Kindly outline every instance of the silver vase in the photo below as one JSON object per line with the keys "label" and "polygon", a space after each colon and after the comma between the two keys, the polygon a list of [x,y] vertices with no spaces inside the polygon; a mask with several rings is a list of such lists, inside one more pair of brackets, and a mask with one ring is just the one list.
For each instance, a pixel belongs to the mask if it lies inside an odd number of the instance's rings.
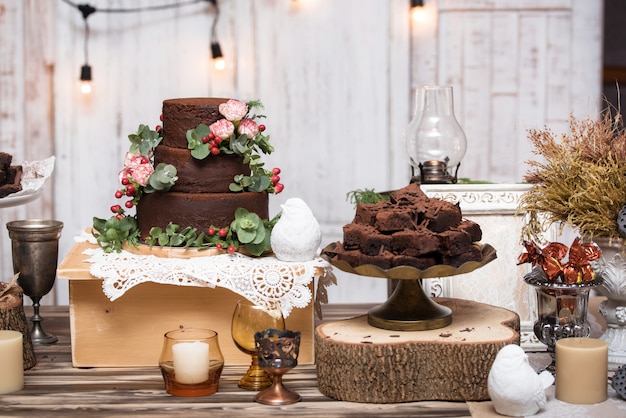
{"label": "silver vase", "polygon": [[600,338],[608,343],[609,362],[616,364],[626,364],[626,255],[623,241],[617,240],[610,241],[605,238],[594,238],[594,242],[598,244],[602,251],[602,255],[600,259],[592,262],[593,268],[603,276],[604,283],[596,289],[601,295],[606,296],[607,300],[602,302],[599,308],[600,313],[606,319],[606,330]]}
{"label": "silver vase", "polygon": [[13,265],[14,273],[19,273],[18,282],[24,292],[33,302],[33,308],[34,314],[31,318],[32,328],[30,333],[33,344],[37,345],[54,343],[59,339],[55,336],[47,334],[43,329],[41,323],[43,319],[39,314],[41,298],[50,292],[55,282],[58,259],[58,243],[63,225],[61,221],[36,219],[34,220],[25,220],[13,221],[6,224],[11,240]]}
{"label": "silver vase", "polygon": [[586,337],[590,335],[591,328],[588,318],[588,306],[590,291],[602,283],[601,277],[587,283],[575,284],[569,284],[547,281],[546,277],[541,268],[535,267],[531,272],[524,276],[524,281],[535,288],[537,297],[537,319],[534,324],[534,334],[540,341],[547,346],[547,351],[551,356],[552,362],[545,368],[554,375],[556,371],[555,354],[556,342],[561,339],[573,337]]}

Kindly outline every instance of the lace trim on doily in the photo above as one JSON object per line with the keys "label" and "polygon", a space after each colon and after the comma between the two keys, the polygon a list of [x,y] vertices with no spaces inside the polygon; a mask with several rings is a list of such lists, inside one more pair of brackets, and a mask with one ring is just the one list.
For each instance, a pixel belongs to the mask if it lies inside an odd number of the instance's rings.
{"label": "lace trim on doily", "polygon": [[164,258],[151,255],[139,255],[124,251],[117,253],[106,253],[100,248],[84,250],[89,257],[86,261],[91,263],[90,274],[103,280],[102,288],[106,296],[112,301],[124,295],[126,291],[141,283],[150,282],[183,286],[220,287],[228,289],[261,306],[269,306],[279,304],[285,318],[289,315],[293,308],[305,308],[311,301],[312,295],[308,285],[315,278],[320,278],[315,309],[317,314],[321,317],[321,310],[319,303],[327,303],[325,287],[336,282],[330,264],[320,257],[307,262],[283,262],[273,257],[251,258],[238,253],[180,259],[176,258]]}

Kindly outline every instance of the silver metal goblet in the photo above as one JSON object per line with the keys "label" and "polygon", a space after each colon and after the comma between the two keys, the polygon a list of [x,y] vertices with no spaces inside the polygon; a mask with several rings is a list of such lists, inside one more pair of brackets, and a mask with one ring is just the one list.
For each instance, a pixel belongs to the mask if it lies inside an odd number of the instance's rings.
{"label": "silver metal goblet", "polygon": [[55,343],[58,339],[56,336],[47,334],[40,325],[43,320],[39,313],[41,298],[50,292],[55,282],[58,259],[58,243],[63,225],[61,221],[36,219],[34,220],[25,220],[11,221],[6,224],[12,244],[12,256],[14,273],[19,273],[18,282],[24,292],[33,302],[34,315],[30,319],[33,325],[30,333],[33,344],[38,345]]}

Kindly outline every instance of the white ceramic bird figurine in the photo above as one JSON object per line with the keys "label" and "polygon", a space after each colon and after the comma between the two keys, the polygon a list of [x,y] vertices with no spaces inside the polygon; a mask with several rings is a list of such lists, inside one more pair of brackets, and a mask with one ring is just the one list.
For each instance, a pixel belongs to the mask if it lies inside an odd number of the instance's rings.
{"label": "white ceramic bird figurine", "polygon": [[318,253],[321,241],[321,232],[319,224],[307,204],[301,198],[290,198],[281,206],[282,210],[280,218],[273,228],[270,239],[271,246],[276,258],[282,261],[308,261],[313,259]]}
{"label": "white ceramic bird figurine", "polygon": [[488,375],[488,391],[496,412],[502,415],[513,416],[526,416],[533,415],[545,408],[547,403],[545,389],[554,383],[554,378],[550,372],[544,371],[539,374],[530,366],[527,355],[520,346],[512,344],[503,347],[498,353]]}

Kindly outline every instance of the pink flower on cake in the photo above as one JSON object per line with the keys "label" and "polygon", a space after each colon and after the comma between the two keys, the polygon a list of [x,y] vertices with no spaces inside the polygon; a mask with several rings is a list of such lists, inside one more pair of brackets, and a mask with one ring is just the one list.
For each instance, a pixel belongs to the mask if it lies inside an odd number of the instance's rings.
{"label": "pink flower on cake", "polygon": [[251,119],[245,118],[240,121],[237,131],[241,135],[245,134],[248,138],[252,138],[258,134],[259,130],[257,123]]}
{"label": "pink flower on cake", "polygon": [[149,163],[144,163],[135,168],[132,175],[133,180],[142,186],[146,186],[151,175],[154,171],[153,166]]}
{"label": "pink flower on cake", "polygon": [[135,153],[127,152],[124,161],[124,168],[119,173],[119,181],[122,182],[122,180],[129,177],[141,186],[146,186],[150,176],[154,171],[154,169],[148,158],[147,158],[139,153]]}
{"label": "pink flower on cake", "polygon": [[227,120],[232,121],[238,121],[242,119],[248,112],[248,108],[246,104],[238,100],[230,99],[225,103],[219,104],[219,111]]}
{"label": "pink flower on cake", "polygon": [[211,132],[217,137],[221,139],[226,139],[230,137],[234,132],[234,127],[233,123],[228,120],[224,119],[220,119],[209,126]]}

